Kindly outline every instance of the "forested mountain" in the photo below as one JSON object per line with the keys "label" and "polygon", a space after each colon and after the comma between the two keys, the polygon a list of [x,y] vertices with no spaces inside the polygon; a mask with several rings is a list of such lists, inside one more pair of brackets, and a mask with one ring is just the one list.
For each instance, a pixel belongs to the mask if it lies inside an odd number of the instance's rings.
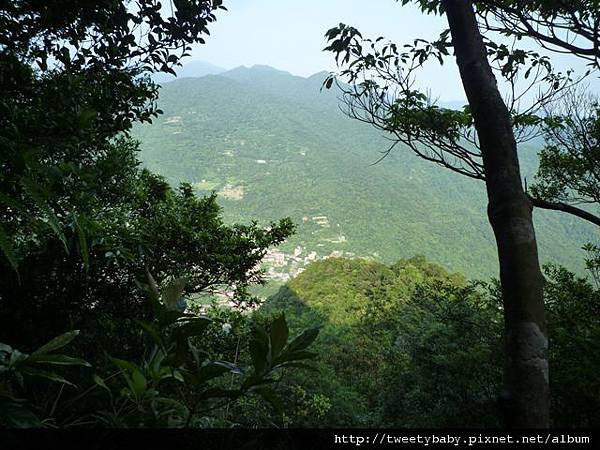
{"label": "forested mountain", "polygon": [[[190,181],[199,194],[217,191],[227,221],[267,220],[289,216],[298,225],[297,232],[282,248],[287,255],[277,270],[294,272],[310,259],[317,259],[332,253],[368,257],[390,263],[400,258],[420,254],[470,276],[486,277],[497,273],[494,239],[485,214],[486,203],[483,183],[464,178],[420,160],[398,147],[380,163],[372,165],[390,145],[385,138],[368,126],[349,119],[340,111],[335,92],[319,91],[326,72],[303,78],[266,66],[241,67],[216,75],[180,79],[163,85],[158,105],[164,112],[153,124],[138,126],[133,133],[141,142],[141,159],[147,167],[167,177],[173,183]],[[582,245],[594,239],[592,228],[573,217],[535,209],[535,217],[542,261],[555,261],[579,272],[583,266]],[[520,152],[524,175],[530,180],[537,164],[537,147],[522,145]],[[296,258],[290,258],[299,245],[302,251]]]}

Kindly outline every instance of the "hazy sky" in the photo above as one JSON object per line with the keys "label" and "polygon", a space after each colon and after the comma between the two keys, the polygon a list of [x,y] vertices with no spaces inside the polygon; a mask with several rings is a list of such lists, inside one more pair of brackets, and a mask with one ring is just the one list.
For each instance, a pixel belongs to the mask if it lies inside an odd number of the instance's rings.
{"label": "hazy sky", "polygon": [[[446,25],[445,18],[423,15],[415,7],[403,7],[393,0],[224,0],[228,11],[218,11],[217,22],[210,26],[211,35],[207,40],[206,45],[196,46],[192,53],[192,59],[203,60],[227,69],[243,65],[266,64],[296,75],[307,76],[322,70],[335,70],[335,64],[331,53],[321,51],[326,45],[323,35],[327,30],[341,22],[355,26],[366,37],[384,36],[399,44],[410,42],[416,37],[434,39]],[[431,88],[432,95],[446,101],[465,99],[456,67],[450,60],[442,68],[432,62],[419,76],[419,85]],[[563,57],[560,61],[577,68],[583,68],[584,64],[575,58]]]}

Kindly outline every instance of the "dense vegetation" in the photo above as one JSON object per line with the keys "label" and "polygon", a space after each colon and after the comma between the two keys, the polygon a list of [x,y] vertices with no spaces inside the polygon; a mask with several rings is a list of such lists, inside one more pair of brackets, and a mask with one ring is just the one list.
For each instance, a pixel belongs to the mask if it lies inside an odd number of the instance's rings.
{"label": "dense vegetation", "polygon": [[[98,7],[95,2],[11,2],[0,7],[0,215],[0,426],[180,426],[200,424],[215,417],[214,410],[249,393],[270,397],[274,394],[264,386],[288,364],[311,357],[303,352],[316,336],[314,329],[292,341],[282,316],[253,329],[243,347],[252,357],[247,368],[211,357],[219,347],[216,339],[198,342],[210,335],[210,318],[185,311],[187,299],[219,290],[230,290],[238,307],[253,305],[253,300],[247,293],[248,286],[262,281],[258,265],[267,248],[282,242],[294,229],[287,218],[273,223],[227,226],[222,220],[215,196],[197,197],[188,183],[174,189],[160,176],[139,167],[137,143],[128,134],[134,122],[150,121],[160,113],[155,104],[157,89],[147,74],[160,71],[169,73],[192,42],[200,42],[221,1],[180,2],[169,20],[158,2],[147,0],[131,5],[117,1]],[[143,23],[151,27],[143,42],[135,38],[136,28]],[[231,381],[219,387],[226,374]],[[70,355],[55,353],[62,348]]]}
{"label": "dense vegetation", "polygon": [[[502,310],[496,283],[469,282],[461,274],[451,273],[421,257],[402,260],[391,266],[369,261],[334,258],[315,263],[271,297],[263,309],[270,311],[284,310],[295,328],[317,323],[323,327],[315,348],[319,356],[319,377],[309,373],[290,376],[286,381],[291,388],[302,389],[306,414],[296,419],[299,426],[414,427],[487,427],[500,425],[497,397],[502,375]],[[600,380],[593,375],[598,369],[600,328],[599,316],[600,292],[588,282],[561,268],[548,266],[545,271],[549,327],[552,338],[550,356],[553,426],[599,427],[598,400],[600,393]]]}

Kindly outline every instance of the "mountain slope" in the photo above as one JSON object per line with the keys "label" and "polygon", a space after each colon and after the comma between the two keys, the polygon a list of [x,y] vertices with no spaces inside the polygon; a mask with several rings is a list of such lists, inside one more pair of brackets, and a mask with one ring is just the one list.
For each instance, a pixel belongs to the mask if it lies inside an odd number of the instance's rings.
{"label": "mountain slope", "polygon": [[[134,134],[142,141],[141,159],[147,167],[164,175],[173,183],[189,180],[201,195],[218,191],[225,216],[229,221],[268,220],[289,216],[298,224],[298,233],[282,248],[287,255],[271,258],[278,272],[295,272],[307,262],[335,252],[378,259],[388,263],[417,254],[422,254],[454,271],[461,271],[471,276],[489,276],[497,273],[493,234],[487,221],[484,183],[467,179],[419,159],[404,149],[398,148],[380,163],[372,166],[389,144],[382,136],[368,126],[349,119],[340,112],[335,93],[320,90],[324,72],[305,79],[264,66],[255,66],[197,78],[179,79],[162,87],[159,105],[165,113],[152,124],[138,127]],[[535,217],[542,260],[561,263],[575,270],[582,270],[581,244],[593,238],[593,228],[565,215],[535,210]],[[536,165],[536,150],[525,146],[520,151],[525,174],[530,176]]]}

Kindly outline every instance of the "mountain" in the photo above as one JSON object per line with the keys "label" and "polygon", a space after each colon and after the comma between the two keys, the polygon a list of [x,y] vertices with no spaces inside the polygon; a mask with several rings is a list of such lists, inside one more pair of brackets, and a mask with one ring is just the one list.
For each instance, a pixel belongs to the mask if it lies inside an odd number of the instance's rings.
{"label": "mountain", "polygon": [[[419,254],[469,276],[484,277],[497,274],[496,250],[492,231],[487,220],[484,183],[462,177],[420,159],[400,146],[378,164],[373,164],[389,146],[389,142],[369,126],[350,119],[340,112],[336,92],[320,90],[325,72],[304,79],[266,66],[243,67],[199,78],[182,78],[163,85],[158,105],[165,112],[153,124],[138,126],[133,133],[141,142],[141,160],[152,170],[162,174],[173,183],[190,181],[199,194],[218,193],[225,217],[230,222],[245,222],[255,219],[262,222],[288,216],[298,225],[297,234],[281,247],[284,254],[274,252],[267,257],[273,276],[285,281],[288,273],[297,273],[310,261],[330,255],[369,257],[387,263]],[[576,271],[583,271],[582,244],[593,239],[595,229],[572,217],[554,212],[536,210],[534,215],[542,260],[560,263]],[[537,148],[524,145],[520,150],[523,172],[530,180],[537,163]]]}
{"label": "mountain", "polygon": [[153,75],[152,79],[159,84],[170,82],[182,78],[196,78],[219,73],[225,72],[225,69],[222,68],[207,62],[197,60],[195,61],[191,61],[181,67],[176,68],[177,77],[164,73],[157,73]]}

